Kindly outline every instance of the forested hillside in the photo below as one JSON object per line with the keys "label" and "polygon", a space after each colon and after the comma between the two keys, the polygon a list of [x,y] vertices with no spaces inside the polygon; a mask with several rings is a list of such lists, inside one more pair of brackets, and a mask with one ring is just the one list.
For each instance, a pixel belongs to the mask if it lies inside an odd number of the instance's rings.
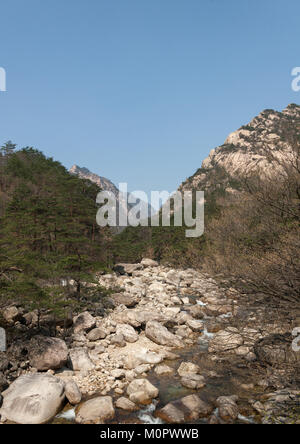
{"label": "forested hillside", "polygon": [[[96,223],[96,196],[99,189],[95,184],[72,175],[58,162],[46,157],[40,152],[32,148],[27,148],[17,151],[12,143],[8,142],[1,148],[0,161],[0,292],[1,300],[6,302],[9,298],[30,308],[44,308],[61,311],[72,304],[73,297],[77,302],[83,294],[82,281],[93,281],[93,272],[107,266],[107,244],[108,238],[104,230],[100,230]],[[69,291],[67,283],[70,278],[74,281],[73,290]],[[66,288],[61,287],[63,281]]]}

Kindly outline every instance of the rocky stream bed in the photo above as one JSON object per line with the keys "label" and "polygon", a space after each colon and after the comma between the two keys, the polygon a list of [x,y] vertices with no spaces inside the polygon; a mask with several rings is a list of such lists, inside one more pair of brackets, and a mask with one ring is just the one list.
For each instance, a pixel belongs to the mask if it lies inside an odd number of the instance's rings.
{"label": "rocky stream bed", "polygon": [[[149,259],[145,259],[139,264],[118,264],[112,274],[98,276],[99,284],[110,289],[119,289],[110,298],[110,305],[100,317],[86,311],[74,317],[69,335],[63,339],[38,335],[25,342],[12,343],[7,352],[0,354],[0,423],[163,423],[300,423],[300,376],[299,372],[300,354],[293,351],[291,331],[296,319],[277,320],[272,316],[266,316],[266,307],[249,306],[235,289],[193,269],[177,270],[161,266]],[[34,313],[22,313],[21,321],[19,307],[9,306],[3,312],[3,316],[14,329],[30,328],[36,321]]]}

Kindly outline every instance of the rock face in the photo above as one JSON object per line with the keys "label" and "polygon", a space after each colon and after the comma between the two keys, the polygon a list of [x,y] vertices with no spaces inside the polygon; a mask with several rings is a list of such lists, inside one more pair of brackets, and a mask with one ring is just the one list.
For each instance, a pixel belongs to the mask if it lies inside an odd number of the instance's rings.
{"label": "rock face", "polygon": [[105,396],[101,397],[98,397],[87,401],[78,407],[76,414],[76,422],[80,424],[102,424],[106,421],[114,418],[115,412],[113,405],[112,398],[109,396]]}
{"label": "rock face", "polygon": [[154,321],[149,321],[146,325],[145,335],[154,342],[161,345],[164,345],[172,347],[181,347],[182,343],[179,338],[178,338],[173,334],[165,327],[158,322]]}
{"label": "rock face", "polygon": [[32,375],[24,375],[15,380],[7,390],[3,394],[3,403],[0,414],[10,421],[20,424],[40,424],[45,423],[55,416],[59,410],[65,397],[64,388],[64,384],[56,378],[47,374],[36,374]]}
{"label": "rock face", "polygon": [[51,369],[58,369],[63,367],[67,363],[68,355],[68,349],[66,343],[62,340],[58,338],[47,337],[41,336],[37,336],[31,339],[29,347],[29,358],[31,366],[41,371],[45,371]]}
{"label": "rock face", "polygon": [[240,176],[245,177],[255,173],[262,177],[269,177],[280,172],[280,163],[291,158],[293,151],[293,146],[290,141],[296,137],[300,127],[300,106],[292,104],[281,112],[270,110],[265,110],[256,117],[247,125],[242,127],[235,132],[229,135],[224,144],[211,151],[209,157],[204,160],[200,169],[180,186],[179,190],[187,190],[196,189],[210,192],[221,186],[229,193],[238,192],[238,185],[234,179],[238,180]]}

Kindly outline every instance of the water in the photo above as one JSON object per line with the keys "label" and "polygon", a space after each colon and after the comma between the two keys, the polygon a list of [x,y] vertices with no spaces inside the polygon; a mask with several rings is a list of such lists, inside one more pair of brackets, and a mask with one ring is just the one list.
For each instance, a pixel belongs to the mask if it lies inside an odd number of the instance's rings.
{"label": "water", "polygon": [[55,417],[58,418],[64,419],[71,422],[75,421],[75,408],[73,408],[62,412]]}
{"label": "water", "polygon": [[161,419],[157,418],[154,417],[153,414],[155,412],[158,402],[159,401],[154,401],[153,403],[149,405],[145,408],[139,411],[141,412],[138,413],[138,417],[142,422],[144,424],[163,424],[163,422]]}

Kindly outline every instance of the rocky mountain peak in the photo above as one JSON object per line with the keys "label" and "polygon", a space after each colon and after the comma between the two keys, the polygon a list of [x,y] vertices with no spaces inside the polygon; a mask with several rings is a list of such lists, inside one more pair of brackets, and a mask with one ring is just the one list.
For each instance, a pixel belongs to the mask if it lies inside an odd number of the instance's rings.
{"label": "rocky mountain peak", "polygon": [[78,176],[83,179],[87,179],[95,183],[103,190],[107,191],[111,191],[116,196],[118,196],[119,191],[117,187],[108,179],[91,172],[90,170],[84,167],[80,167],[75,164],[72,167],[69,171],[72,174],[74,174]]}
{"label": "rocky mountain peak", "polygon": [[207,158],[203,161],[202,166],[195,174],[181,185],[180,189],[199,189],[206,190],[211,189],[222,182],[225,187],[230,188],[229,184],[230,180],[251,175],[257,175],[261,177],[269,177],[274,175],[282,163],[294,156],[295,144],[300,132],[300,106],[295,104],[291,104],[281,112],[269,109],[263,111],[248,124],[243,126],[236,131],[230,134],[222,145],[212,150]]}

